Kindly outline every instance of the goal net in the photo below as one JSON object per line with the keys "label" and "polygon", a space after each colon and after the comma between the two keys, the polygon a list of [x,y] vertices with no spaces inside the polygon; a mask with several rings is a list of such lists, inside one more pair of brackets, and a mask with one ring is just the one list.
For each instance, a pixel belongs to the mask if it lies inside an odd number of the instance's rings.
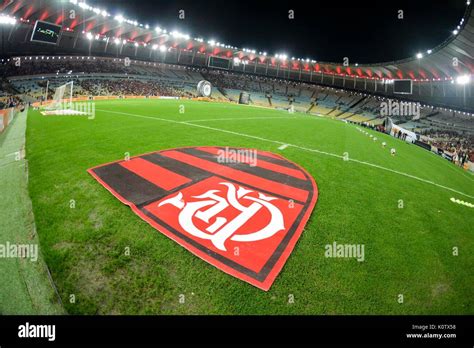
{"label": "goal net", "polygon": [[74,86],[73,81],[67,83],[56,88],[55,93],[51,102],[49,102],[45,108],[46,110],[54,112],[57,114],[68,114],[72,110],[73,92],[73,88]]}

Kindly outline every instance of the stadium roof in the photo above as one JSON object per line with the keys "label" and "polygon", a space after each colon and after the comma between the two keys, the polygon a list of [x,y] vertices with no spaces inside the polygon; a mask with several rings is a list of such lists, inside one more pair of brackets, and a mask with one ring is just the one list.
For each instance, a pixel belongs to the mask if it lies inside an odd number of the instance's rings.
{"label": "stadium roof", "polygon": [[421,52],[415,57],[397,61],[366,65],[353,64],[345,66],[341,63],[320,62],[306,59],[291,59],[283,55],[270,56],[263,52],[240,48],[176,32],[169,32],[162,28],[151,27],[120,15],[109,13],[106,9],[94,8],[79,0],[46,0],[42,1],[20,0],[3,0],[0,9],[1,13],[15,18],[19,22],[33,26],[37,19],[62,25],[65,31],[75,35],[85,35],[92,40],[109,40],[118,44],[131,44],[147,47],[151,50],[170,47],[190,51],[195,51],[245,62],[257,62],[257,64],[267,64],[287,69],[318,72],[333,75],[374,79],[411,79],[416,81],[443,80],[454,80],[460,76],[474,74],[474,17],[470,0],[468,0],[465,14],[449,39],[427,52]]}

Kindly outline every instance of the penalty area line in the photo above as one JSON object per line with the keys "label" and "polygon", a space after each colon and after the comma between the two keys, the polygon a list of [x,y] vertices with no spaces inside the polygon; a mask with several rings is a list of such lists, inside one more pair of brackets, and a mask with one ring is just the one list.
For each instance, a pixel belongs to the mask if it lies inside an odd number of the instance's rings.
{"label": "penalty area line", "polygon": [[[278,141],[265,138],[223,129],[185,122],[166,119],[136,114],[127,113],[115,111],[105,110],[96,110],[101,111],[134,117],[148,119],[165,122],[184,125],[220,132],[239,136],[253,139],[276,144],[283,146],[284,145],[290,146],[302,150],[316,153],[340,159],[344,159],[343,156],[328,152]],[[474,196],[459,191],[436,183],[432,181],[417,177],[413,175],[402,172],[367,162],[351,158],[347,158],[347,161],[353,162],[379,169],[406,177],[450,191],[470,198],[474,198]]]}

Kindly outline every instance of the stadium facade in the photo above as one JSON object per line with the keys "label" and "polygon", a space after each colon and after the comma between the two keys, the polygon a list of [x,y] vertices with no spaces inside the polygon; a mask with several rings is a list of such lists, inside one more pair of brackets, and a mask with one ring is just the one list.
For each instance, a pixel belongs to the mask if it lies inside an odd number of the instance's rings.
{"label": "stadium facade", "polygon": [[[120,16],[115,16],[104,9],[94,8],[78,0],[62,1],[50,0],[38,2],[17,0],[4,3],[0,10],[4,24],[0,26],[2,55],[7,63],[9,58],[17,57],[21,60],[33,56],[55,55],[109,57],[144,62],[163,63],[208,70],[214,69],[231,73],[262,76],[267,78],[314,84],[387,97],[416,101],[444,108],[451,108],[465,112],[474,111],[474,101],[471,84],[465,82],[474,71],[474,17],[471,4],[468,0],[465,14],[449,38],[438,46],[407,59],[368,65],[349,63],[323,62],[307,59],[291,59],[283,55],[272,55],[190,36],[179,32],[169,32],[163,28],[154,28]],[[38,20],[59,25],[62,29],[55,46],[30,40]],[[411,94],[402,95],[394,93],[394,79],[407,79],[413,82]]]}

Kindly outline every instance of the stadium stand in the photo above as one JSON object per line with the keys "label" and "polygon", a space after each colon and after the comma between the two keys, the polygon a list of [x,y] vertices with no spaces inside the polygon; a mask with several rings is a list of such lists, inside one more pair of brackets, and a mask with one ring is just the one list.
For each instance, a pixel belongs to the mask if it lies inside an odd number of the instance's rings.
{"label": "stadium stand", "polygon": [[[390,100],[400,102],[411,101],[422,104],[420,114],[415,117],[393,117],[393,123],[423,135],[437,134],[445,136],[437,138],[439,144],[447,144],[458,136],[462,138],[461,142],[471,147],[470,136],[474,129],[472,111],[474,107],[471,88],[464,88],[455,82],[455,76],[464,71],[453,69],[443,53],[448,50],[459,51],[460,40],[449,40],[433,50],[430,56],[431,72],[414,69],[425,61],[418,59],[410,59],[342,70],[336,63],[306,62],[310,69],[304,69],[300,62],[292,61],[291,68],[286,59],[271,64],[267,57],[260,57],[260,64],[251,61],[248,52],[237,49],[227,52],[246,64],[229,64],[229,69],[214,69],[208,65],[208,57],[212,54],[207,49],[196,51],[171,44],[163,37],[158,51],[158,45],[148,45],[139,39],[155,35],[145,28],[138,28],[132,24],[124,24],[123,33],[135,31],[136,39],[119,40],[113,31],[96,35],[72,30],[64,30],[60,40],[53,50],[48,46],[36,43],[25,45],[16,45],[24,39],[38,13],[34,12],[29,21],[20,20],[3,46],[10,56],[0,61],[1,90],[0,95],[0,107],[5,108],[26,103],[40,102],[47,98],[51,98],[56,88],[68,81],[74,81],[74,97],[132,96],[155,96],[189,98],[197,98],[196,84],[204,78],[213,84],[212,100],[238,103],[241,92],[249,93],[251,105],[282,109],[293,109],[298,112],[335,118],[342,121],[369,125],[373,127],[384,124],[384,118],[380,112],[382,102]],[[413,94],[401,98],[394,94],[393,84],[389,83],[395,76],[409,78],[413,81]],[[464,25],[457,38],[467,38],[474,19],[470,6],[466,10]],[[16,7],[7,3],[3,13],[28,11],[28,1],[16,1]],[[472,58],[467,54],[459,57],[468,67]],[[96,27],[106,24],[109,18],[97,18]],[[110,37],[115,37],[113,46],[108,44]],[[43,5],[54,7],[54,2],[47,2]]]}
{"label": "stadium stand", "polygon": [[[70,56],[37,57],[28,57],[19,68],[12,64],[5,64],[0,67],[6,79],[3,83],[4,89],[28,98],[28,102],[39,100],[44,95],[45,81],[51,81],[49,94],[53,92],[56,85],[55,80],[73,79],[76,83],[75,95],[101,96],[112,95],[134,95],[196,97],[196,83],[204,78],[213,82],[215,99],[237,102],[241,91],[251,93],[251,102],[255,105],[280,108],[288,108],[292,103],[298,111],[325,115],[358,122],[364,122],[379,119],[379,114],[381,97],[328,87],[248,75],[230,73],[146,62],[134,61],[128,66],[124,66],[122,59]],[[464,129],[470,127],[462,122],[449,122],[449,114],[438,112],[434,112],[435,108],[424,109],[419,122],[408,125],[413,129],[425,127],[427,123],[434,127],[438,125]],[[463,122],[470,122],[468,117]]]}

